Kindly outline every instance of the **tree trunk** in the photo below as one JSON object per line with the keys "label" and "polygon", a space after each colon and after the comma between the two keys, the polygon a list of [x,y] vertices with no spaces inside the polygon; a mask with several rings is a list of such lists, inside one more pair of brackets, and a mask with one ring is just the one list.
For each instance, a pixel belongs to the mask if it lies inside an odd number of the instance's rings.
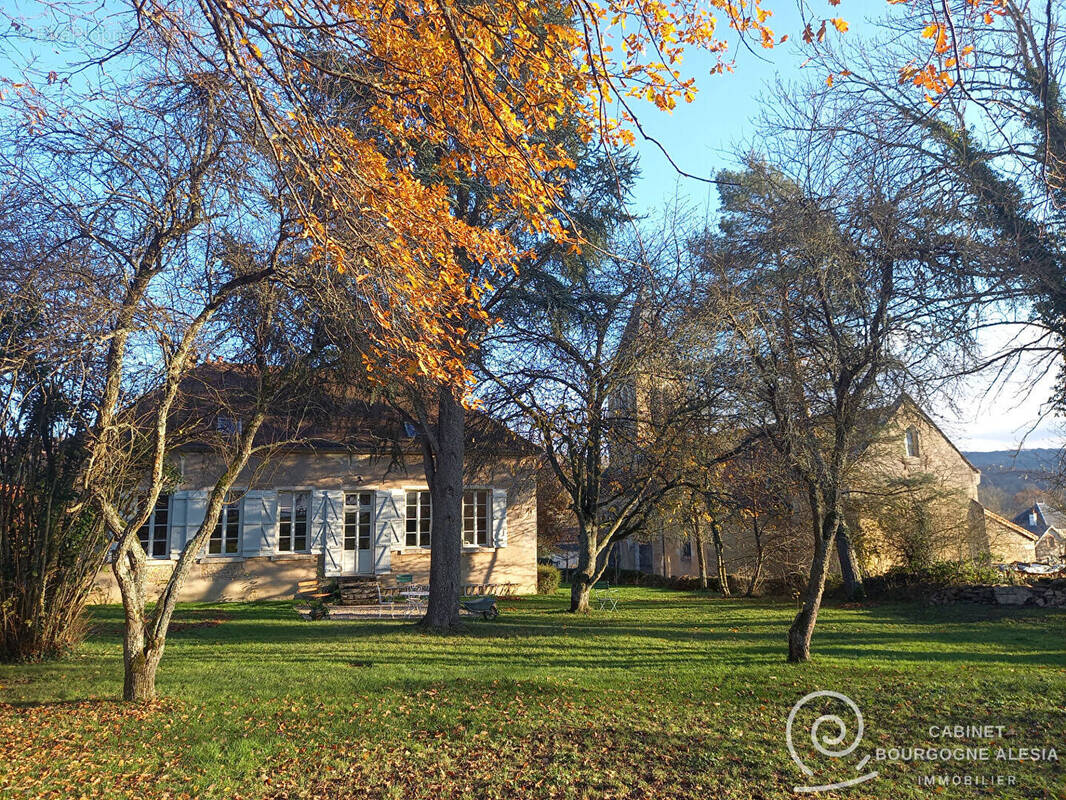
{"label": "tree trunk", "polygon": [[[837,512],[831,511],[822,520],[817,533],[809,580],[804,595],[803,605],[791,625],[788,636],[789,653],[788,660],[795,663],[810,661],[810,644],[822,598],[829,565],[829,549],[836,534],[839,516]],[[815,511],[816,520],[814,524],[818,525]]]}
{"label": "tree trunk", "polygon": [[124,550],[118,552],[112,565],[112,569],[121,591],[125,621],[123,658],[124,676],[123,699],[131,702],[146,703],[156,699],[155,676],[162,654],[162,647],[152,647],[147,645],[145,606],[146,589],[145,556],[138,542],[130,542]]}
{"label": "tree trunk", "polygon": [[720,590],[724,597],[730,597],[730,590],[724,556],[724,543],[722,539],[720,526],[717,517],[711,516],[711,525],[712,537],[715,553],[717,574],[720,585]]}
{"label": "tree trunk", "polygon": [[591,532],[584,526],[580,526],[578,535],[579,539],[578,565],[571,583],[571,602],[569,612],[574,613],[583,613],[589,611],[589,598],[591,590],[597,577],[596,570],[597,557],[596,552],[598,537],[595,532]]}
{"label": "tree trunk", "polygon": [[421,622],[422,626],[440,632],[460,626],[459,599],[461,575],[463,474],[465,423],[465,408],[450,388],[442,388],[439,393],[435,442],[436,446],[432,466],[426,470],[432,503],[430,581],[427,612]]}
{"label": "tree trunk", "polygon": [[764,562],[764,547],[762,539],[762,531],[757,514],[753,514],[752,519],[753,533],[755,542],[756,554],[753,570],[746,594],[747,597],[753,597],[761,577],[761,573]]}
{"label": "tree trunk", "polygon": [[696,549],[699,578],[701,589],[706,590],[708,587],[708,580],[707,563],[699,517],[699,513],[695,513],[693,518],[694,540],[694,545]]}
{"label": "tree trunk", "polygon": [[125,667],[123,697],[125,701],[141,703],[148,703],[156,698],[156,672],[162,656],[162,647],[158,648],[144,649],[130,657],[129,650],[124,653]]}
{"label": "tree trunk", "polygon": [[842,518],[837,527],[836,538],[836,545],[846,596],[849,601],[861,600],[864,595],[864,590],[861,573],[848,529],[846,524]]}

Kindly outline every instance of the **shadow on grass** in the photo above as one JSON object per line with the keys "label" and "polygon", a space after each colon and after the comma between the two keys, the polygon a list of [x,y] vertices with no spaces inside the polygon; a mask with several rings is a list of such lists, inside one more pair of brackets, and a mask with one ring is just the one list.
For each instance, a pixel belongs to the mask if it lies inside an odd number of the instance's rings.
{"label": "shadow on grass", "polygon": [[[204,648],[211,648],[211,659],[236,663],[249,657],[247,648],[256,648],[256,657],[292,663],[335,662],[366,656],[377,643],[388,643],[383,653],[372,654],[374,663],[449,668],[471,664],[501,666],[521,663],[560,669],[628,669],[642,666],[687,667],[704,660],[731,663],[783,661],[786,631],[794,610],[790,604],[767,602],[692,603],[672,592],[672,597],[632,600],[630,612],[573,616],[555,606],[527,607],[493,622],[473,621],[459,634],[441,636],[422,631],[409,621],[346,620],[309,622],[298,620],[289,602],[233,604],[220,611],[218,605],[183,605],[175,616],[174,649],[168,651],[168,662],[204,659]],[[1062,628],[1066,626],[1066,611],[985,606],[948,608],[900,604],[844,610],[827,609],[816,630],[813,646],[815,657],[876,659],[880,663],[907,662],[1066,666],[1066,648],[1062,648]],[[116,608],[96,608],[98,638],[121,640],[121,615]],[[632,620],[634,610],[648,616],[648,622]],[[270,645],[278,645],[278,653],[262,653]]]}

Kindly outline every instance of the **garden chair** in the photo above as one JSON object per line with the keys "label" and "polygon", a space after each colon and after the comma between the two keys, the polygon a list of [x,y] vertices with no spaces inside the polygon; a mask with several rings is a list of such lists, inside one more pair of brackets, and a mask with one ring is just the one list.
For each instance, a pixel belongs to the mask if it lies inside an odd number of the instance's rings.
{"label": "garden chair", "polygon": [[319,578],[298,581],[298,586],[296,594],[296,599],[321,600],[330,597],[333,593],[329,586],[324,584]]}
{"label": "garden chair", "polygon": [[426,607],[426,601],[424,595],[416,594],[404,594],[404,592],[412,592],[421,591],[421,587],[413,582],[413,575],[409,574],[398,574],[395,579],[397,591],[405,598],[404,612],[405,616],[417,615],[424,612]]}
{"label": "garden chair", "polygon": [[295,598],[296,602],[304,602],[307,606],[308,619],[313,620],[326,619],[329,615],[329,608],[325,602],[335,595],[335,587],[331,584],[316,578],[299,581]]}
{"label": "garden chair", "polygon": [[377,590],[379,617],[383,617],[387,608],[389,619],[395,614],[397,605],[394,594],[387,592],[383,594],[380,583],[374,582]]}
{"label": "garden chair", "polygon": [[593,601],[599,603],[599,609],[614,612],[617,607],[617,594],[615,589],[606,581],[600,581],[594,584],[593,591]]}

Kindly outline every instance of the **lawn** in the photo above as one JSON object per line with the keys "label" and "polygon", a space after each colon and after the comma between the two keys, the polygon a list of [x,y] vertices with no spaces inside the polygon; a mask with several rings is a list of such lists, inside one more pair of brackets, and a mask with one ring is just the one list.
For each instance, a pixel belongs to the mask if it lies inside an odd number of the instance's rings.
{"label": "lawn", "polygon": [[[858,786],[819,796],[877,798],[947,797],[1066,798],[1066,612],[969,606],[872,605],[864,608],[825,608],[819,620],[812,664],[785,664],[785,631],[795,608],[777,601],[726,600],[663,590],[627,589],[615,614],[567,615],[564,596],[506,601],[499,621],[471,623],[463,636],[424,635],[403,622],[303,622],[286,603],[182,605],[160,670],[159,689],[165,699],[143,711],[114,702],[121,689],[121,616],[116,606],[94,609],[94,632],[76,654],[61,663],[0,667],[0,723],[8,757],[0,762],[0,797],[47,797],[434,798],[794,798],[792,787],[843,780],[876,770],[879,776]],[[852,698],[865,716],[865,737],[852,753],[839,759],[815,758],[808,733],[817,708],[840,711],[826,699],[807,705],[793,724],[798,754],[816,770],[808,777],[792,762],[785,744],[786,722],[794,702],[815,689],[837,690]],[[968,760],[933,763],[893,760],[876,750],[972,747]],[[933,725],[1001,725],[989,739],[931,737]],[[1056,749],[1057,761],[997,761],[998,748]],[[976,776],[979,786],[920,787],[922,775]],[[864,753],[873,756],[861,771],[855,769]]]}

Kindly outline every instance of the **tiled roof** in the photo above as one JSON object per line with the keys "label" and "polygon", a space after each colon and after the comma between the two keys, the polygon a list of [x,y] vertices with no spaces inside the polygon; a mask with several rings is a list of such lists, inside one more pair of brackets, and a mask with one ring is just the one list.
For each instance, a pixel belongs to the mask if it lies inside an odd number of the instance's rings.
{"label": "tiled roof", "polygon": [[[257,436],[257,442],[263,444],[290,442],[294,445],[372,453],[385,449],[420,450],[408,417],[392,404],[370,397],[367,393],[348,387],[325,386],[312,383],[271,403],[269,413]],[[193,448],[218,432],[219,420],[248,418],[254,402],[255,376],[245,370],[226,364],[205,364],[196,368],[183,380],[172,423],[189,429],[186,447]],[[534,452],[534,447],[500,422],[481,412],[468,410],[466,414],[466,447],[473,449],[484,448],[501,454],[526,455]]]}

